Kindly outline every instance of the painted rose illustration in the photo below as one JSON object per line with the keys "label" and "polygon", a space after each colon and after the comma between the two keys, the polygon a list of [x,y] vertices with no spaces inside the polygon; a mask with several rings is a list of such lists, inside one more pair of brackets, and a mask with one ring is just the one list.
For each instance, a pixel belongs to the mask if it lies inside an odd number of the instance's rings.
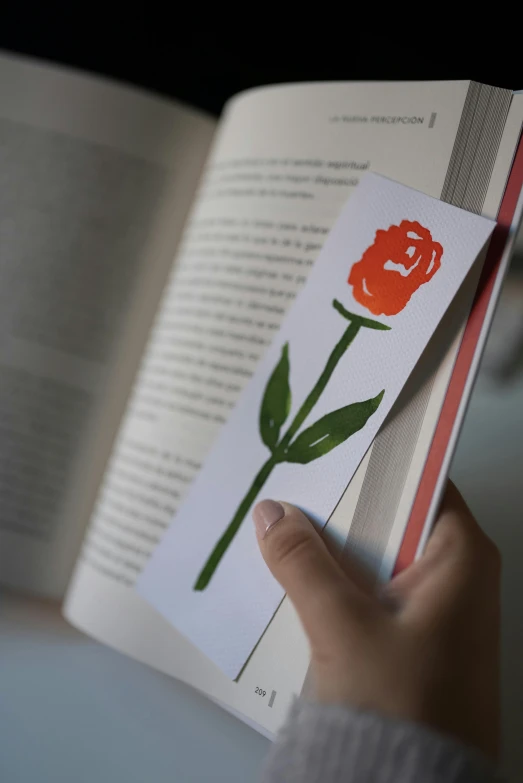
{"label": "painted rose illustration", "polygon": [[367,249],[360,260],[352,266],[348,280],[353,289],[354,298],[375,315],[394,315],[403,310],[413,294],[420,286],[428,282],[440,268],[443,248],[438,242],[433,241],[430,231],[417,222],[404,220],[399,226],[392,225],[388,230],[377,230],[374,244]]}
{"label": "painted rose illustration", "polygon": [[[369,399],[352,403],[326,414],[308,427],[301,429],[320,397],[341,359],[361,329],[388,331],[392,327],[348,311],[336,298],[331,304],[346,323],[345,330],[329,355],[322,373],[296,413],[286,431],[281,432],[291,411],[290,362],[288,342],[283,346],[280,359],[266,385],[260,408],[259,429],[261,440],[268,450],[269,456],[254,478],[228,526],[210,554],[195,583],[194,590],[201,591],[205,589],[263,486],[276,466],[282,462],[306,464],[324,456],[365,426],[369,418],[376,412],[385,394],[385,389]],[[433,240],[430,232],[418,223],[405,220],[400,225],[377,231],[375,242],[352,267],[348,280],[353,289],[354,299],[375,314],[395,315],[404,308],[417,288],[432,278],[440,266],[443,247]]]}

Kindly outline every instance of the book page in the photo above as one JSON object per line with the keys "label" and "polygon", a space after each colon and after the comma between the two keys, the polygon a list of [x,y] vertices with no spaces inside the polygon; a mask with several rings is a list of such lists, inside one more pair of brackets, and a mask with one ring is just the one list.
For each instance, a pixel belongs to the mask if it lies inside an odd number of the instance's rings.
{"label": "book page", "polygon": [[212,136],[214,122],[194,111],[104,81],[9,57],[0,57],[0,240],[2,248],[0,267],[0,579],[5,583],[55,596],[62,595],[73,565],[97,486],[174,250]]}
{"label": "book page", "polygon": [[[237,683],[232,683],[146,604],[133,589],[137,578],[177,509],[216,436],[304,282],[326,236],[363,172],[372,170],[439,198],[444,189],[469,88],[468,82],[420,84],[316,84],[275,87],[246,93],[232,102],[225,117],[153,329],[106,475],[65,609],[68,619],[93,636],[197,687],[271,732],[277,728],[293,695],[301,690],[308,662],[307,646],[290,604],[284,601]],[[352,480],[335,515],[335,530],[346,537],[365,475],[368,455]],[[504,183],[511,160],[504,160]]]}

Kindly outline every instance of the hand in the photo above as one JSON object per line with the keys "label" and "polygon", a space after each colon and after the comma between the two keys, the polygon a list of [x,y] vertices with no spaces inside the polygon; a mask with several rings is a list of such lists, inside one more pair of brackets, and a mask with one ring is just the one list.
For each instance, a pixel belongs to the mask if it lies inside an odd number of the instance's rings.
{"label": "hand", "polygon": [[260,550],[274,577],[281,583],[295,607],[310,641],[311,667],[316,700],[324,703],[343,704],[408,720],[421,722],[496,757],[499,737],[499,609],[500,557],[495,547],[479,527],[455,486],[449,484],[437,522],[423,557],[376,592],[353,560],[340,565],[305,515],[290,504],[263,501],[253,510]]}

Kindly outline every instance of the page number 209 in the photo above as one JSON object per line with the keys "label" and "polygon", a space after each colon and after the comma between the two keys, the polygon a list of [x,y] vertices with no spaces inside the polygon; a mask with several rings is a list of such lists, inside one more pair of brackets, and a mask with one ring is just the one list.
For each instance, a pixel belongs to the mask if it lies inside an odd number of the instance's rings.
{"label": "page number 209", "polygon": [[[262,698],[266,697],[267,693],[267,691],[259,687],[255,687],[255,694],[261,697]],[[275,690],[273,690],[270,695],[268,703],[268,707],[272,708],[277,694]]]}

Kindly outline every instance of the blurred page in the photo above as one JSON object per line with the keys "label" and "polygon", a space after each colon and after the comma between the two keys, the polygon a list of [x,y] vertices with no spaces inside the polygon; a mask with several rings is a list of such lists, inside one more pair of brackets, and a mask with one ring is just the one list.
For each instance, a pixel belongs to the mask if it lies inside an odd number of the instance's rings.
{"label": "blurred page", "polygon": [[2,248],[0,267],[0,578],[3,582],[52,595],[62,595],[75,558],[100,475],[175,248],[215,124],[198,113],[104,81],[8,57],[0,57],[0,240]]}

